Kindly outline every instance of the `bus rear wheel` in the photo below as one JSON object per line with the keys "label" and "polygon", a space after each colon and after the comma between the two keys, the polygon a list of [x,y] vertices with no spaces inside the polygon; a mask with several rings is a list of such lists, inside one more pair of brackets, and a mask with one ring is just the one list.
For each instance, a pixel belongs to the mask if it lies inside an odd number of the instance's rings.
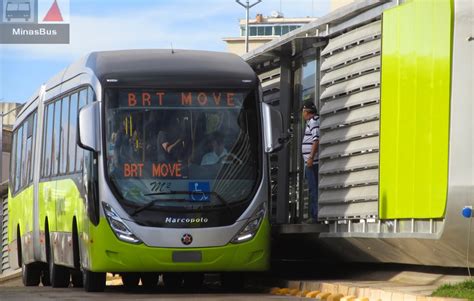
{"label": "bus rear wheel", "polygon": [[71,281],[74,287],[78,288],[83,287],[83,277],[82,272],[78,270],[73,270],[75,271],[71,271]]}
{"label": "bus rear wheel", "polygon": [[43,266],[41,277],[41,282],[43,286],[51,286],[51,284],[49,272],[49,267],[47,264],[44,268]]}
{"label": "bus rear wheel", "polygon": [[102,292],[105,290],[106,284],[106,273],[94,272],[89,271],[85,269],[82,273],[83,277],[83,282],[84,290],[87,292]]}
{"label": "bus rear wheel", "polygon": [[22,281],[25,287],[26,286],[38,286],[40,282],[41,274],[41,270],[39,265],[34,263],[27,264],[23,263],[22,263]]}
{"label": "bus rear wheel", "polygon": [[50,254],[48,262],[49,268],[49,273],[51,286],[55,288],[59,288],[68,287],[70,283],[70,274],[69,269],[63,266],[58,265],[54,263],[54,257],[53,248],[49,247],[49,254]]}

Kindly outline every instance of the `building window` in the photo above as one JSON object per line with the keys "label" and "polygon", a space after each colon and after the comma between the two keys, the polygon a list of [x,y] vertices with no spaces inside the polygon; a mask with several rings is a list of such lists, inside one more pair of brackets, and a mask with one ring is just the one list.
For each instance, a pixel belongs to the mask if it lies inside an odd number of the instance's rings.
{"label": "building window", "polygon": [[257,34],[257,28],[253,26],[249,27],[249,35],[252,36],[256,36]]}
{"label": "building window", "polygon": [[272,34],[272,27],[270,26],[266,26],[265,29],[265,36],[271,36]]}
{"label": "building window", "polygon": [[274,26],[274,35],[279,36],[280,36],[282,31],[281,30],[281,26],[277,25],[279,26]]}

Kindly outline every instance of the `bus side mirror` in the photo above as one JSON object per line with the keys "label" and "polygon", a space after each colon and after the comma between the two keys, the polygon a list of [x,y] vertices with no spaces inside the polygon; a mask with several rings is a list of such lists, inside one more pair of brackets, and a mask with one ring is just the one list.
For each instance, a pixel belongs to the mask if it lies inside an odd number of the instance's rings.
{"label": "bus side mirror", "polygon": [[281,112],[277,110],[271,105],[267,103],[262,102],[263,123],[265,147],[265,153],[272,153],[277,152],[283,148],[288,138],[284,136],[283,125],[283,118]]}
{"label": "bus side mirror", "polygon": [[79,113],[78,122],[78,144],[81,148],[95,152],[100,152],[100,106],[99,102],[94,102],[87,105],[80,109]]}

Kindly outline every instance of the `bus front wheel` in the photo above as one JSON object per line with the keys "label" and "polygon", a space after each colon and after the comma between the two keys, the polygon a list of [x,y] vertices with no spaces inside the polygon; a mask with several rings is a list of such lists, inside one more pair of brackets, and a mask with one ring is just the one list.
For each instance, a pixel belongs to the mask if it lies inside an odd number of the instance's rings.
{"label": "bus front wheel", "polygon": [[90,292],[102,292],[105,290],[106,284],[106,273],[97,272],[93,272],[86,270],[85,269],[82,273],[83,277],[83,284],[85,291]]}
{"label": "bus front wheel", "polygon": [[159,278],[159,274],[157,273],[142,273],[140,279],[141,277],[142,286],[146,289],[153,289],[157,287],[158,285]]}
{"label": "bus front wheel", "polygon": [[28,264],[23,263],[22,266],[22,279],[24,286],[38,286],[40,282],[41,272],[40,266],[39,265],[34,263]]}
{"label": "bus front wheel", "polygon": [[140,280],[140,274],[136,273],[122,273],[121,276],[122,282],[125,288],[130,289],[134,289],[138,287]]}

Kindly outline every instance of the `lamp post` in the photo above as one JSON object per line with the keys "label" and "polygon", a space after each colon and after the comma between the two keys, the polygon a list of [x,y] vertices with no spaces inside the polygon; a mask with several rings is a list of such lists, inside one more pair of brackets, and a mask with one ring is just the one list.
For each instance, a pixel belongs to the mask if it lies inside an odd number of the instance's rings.
{"label": "lamp post", "polygon": [[246,9],[246,28],[245,30],[246,34],[245,38],[245,42],[246,54],[249,50],[248,42],[249,34],[249,9],[261,2],[263,1],[261,0],[256,0],[258,1],[252,4],[249,4],[249,0],[246,0],[246,5],[239,1],[241,0],[236,0],[237,3]]}

